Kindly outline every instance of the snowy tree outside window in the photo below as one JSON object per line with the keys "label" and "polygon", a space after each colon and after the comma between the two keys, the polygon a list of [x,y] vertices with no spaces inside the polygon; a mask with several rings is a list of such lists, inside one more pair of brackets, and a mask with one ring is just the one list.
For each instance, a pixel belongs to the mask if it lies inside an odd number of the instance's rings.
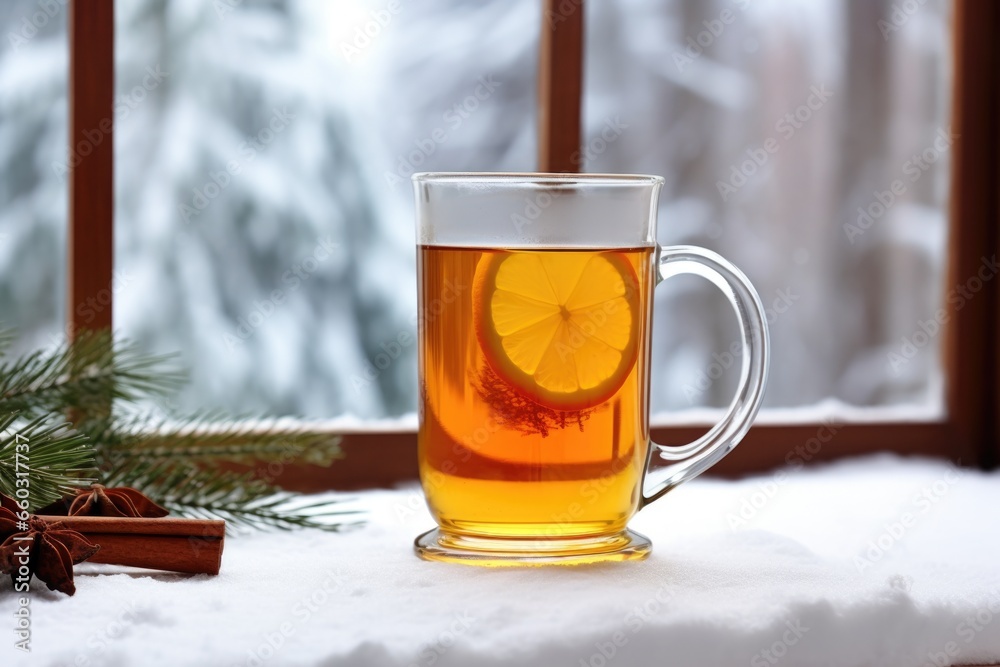
{"label": "snowy tree outside window", "polygon": [[[410,414],[416,407],[414,233],[409,174],[415,171],[532,171],[535,167],[535,78],[540,20],[537,0],[494,1],[124,0],[116,3],[116,278],[113,284],[116,329],[151,351],[179,351],[193,378],[180,407],[218,407],[239,413],[376,418]],[[666,177],[660,212],[660,242],[698,244],[719,251],[746,271],[768,305],[774,351],[766,406],[797,407],[832,399],[859,406],[940,406],[939,337],[917,335],[947,294],[942,282],[946,237],[950,75],[950,4],[929,0],[912,13],[896,14],[890,0],[616,0],[588,3],[583,167],[590,172],[656,173]],[[66,17],[62,4],[17,0],[0,6],[0,323],[18,328],[20,349],[50,344],[64,336],[66,171],[74,167],[66,146]],[[710,285],[677,279],[657,293],[652,379],[653,413],[726,404],[740,363],[730,355],[736,323]]]}

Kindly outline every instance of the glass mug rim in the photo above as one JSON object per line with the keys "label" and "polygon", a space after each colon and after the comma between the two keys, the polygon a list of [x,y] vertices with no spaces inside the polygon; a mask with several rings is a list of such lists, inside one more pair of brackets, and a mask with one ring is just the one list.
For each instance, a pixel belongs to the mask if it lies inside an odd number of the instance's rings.
{"label": "glass mug rim", "polygon": [[581,184],[608,186],[645,186],[664,185],[665,179],[661,176],[645,174],[580,173],[535,172],[417,172],[410,177],[413,183],[474,183],[481,182],[493,185],[507,184],[520,185],[548,185],[555,184],[566,185]]}
{"label": "glass mug rim", "polygon": [[[748,430],[760,406],[767,375],[768,337],[763,305],[746,276],[719,254],[691,246],[661,247],[656,241],[658,195],[666,179],[656,175],[523,172],[422,172],[411,175],[416,197],[418,262],[418,304],[456,303],[455,284],[473,287],[452,318],[430,317],[418,333],[421,397],[418,454],[424,495],[439,527],[416,538],[416,553],[427,560],[486,565],[572,564],[642,559],[651,551],[651,541],[626,526],[639,510],[715,464],[738,444]],[[523,389],[525,380],[496,357],[499,344],[492,320],[485,320],[481,304],[502,264],[520,252],[607,253],[609,267],[634,262],[639,291],[633,323],[638,336],[634,361],[624,386],[628,403],[616,404],[610,433],[616,453],[620,436],[631,443],[631,451],[603,505],[550,534],[541,530],[562,514],[543,517],[552,502],[573,501],[574,497],[562,498],[559,485],[531,490],[516,485],[528,482],[567,482],[578,478],[539,475],[536,480],[514,476],[504,451],[494,457],[470,446],[465,462],[474,461],[466,475],[455,471],[456,463],[441,452],[457,452],[462,440],[451,432],[449,422],[482,409],[493,410],[498,391]],[[739,388],[724,418],[701,437],[688,445],[666,447],[649,440],[650,335],[654,288],[664,279],[681,274],[699,275],[720,288],[738,317],[743,348]],[[498,390],[495,382],[466,375],[465,364],[480,364],[475,348],[507,386]],[[507,489],[481,484],[490,494],[512,495],[487,502],[485,512],[476,504],[474,480],[497,480],[514,485]],[[555,410],[579,410],[571,400],[540,392],[535,403]],[[457,386],[463,399],[451,404],[441,398],[445,381]],[[572,457],[536,465],[570,466]],[[518,310],[506,303],[500,312],[506,317]],[[524,502],[536,492],[543,505]],[[461,362],[441,363],[450,355],[457,355]],[[533,264],[529,261],[516,269],[531,272]],[[619,399],[617,393],[598,407]],[[631,432],[618,430],[627,423]]]}
{"label": "glass mug rim", "polygon": [[658,194],[665,181],[661,176],[638,174],[585,174],[514,172],[422,172],[411,176],[416,202],[416,235],[418,246],[472,247],[616,249],[655,246]]}

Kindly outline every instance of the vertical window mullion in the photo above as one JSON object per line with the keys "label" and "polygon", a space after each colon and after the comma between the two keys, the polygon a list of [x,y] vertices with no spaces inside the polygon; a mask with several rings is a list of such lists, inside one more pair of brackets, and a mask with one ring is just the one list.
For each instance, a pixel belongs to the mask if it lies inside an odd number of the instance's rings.
{"label": "vertical window mullion", "polygon": [[574,173],[581,171],[582,161],[580,150],[581,137],[584,4],[583,0],[544,0],[539,53],[538,96],[538,169],[543,172]]}
{"label": "vertical window mullion", "polygon": [[112,325],[113,209],[114,4],[113,0],[71,0],[68,5],[69,81],[68,107],[69,125],[69,155],[68,268],[68,299],[67,328],[70,337],[82,329],[110,329]]}

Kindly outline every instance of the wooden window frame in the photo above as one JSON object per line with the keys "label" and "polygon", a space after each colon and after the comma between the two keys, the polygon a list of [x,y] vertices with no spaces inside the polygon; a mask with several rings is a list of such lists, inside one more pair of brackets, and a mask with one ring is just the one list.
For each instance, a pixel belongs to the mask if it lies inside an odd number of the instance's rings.
{"label": "wooden window frame", "polygon": [[[942,344],[945,375],[945,417],[937,421],[827,424],[757,424],[739,447],[712,470],[716,474],[735,475],[761,471],[783,465],[815,439],[823,446],[808,455],[811,460],[826,460],[876,451],[942,457],[964,464],[990,468],[1000,460],[998,433],[1000,358],[995,349],[1000,329],[1000,280],[992,280],[959,310],[951,310]],[[114,0],[103,0],[69,1],[69,146],[88,141],[84,133],[99,128],[105,137],[86,159],[86,168],[72,170],[69,181],[69,330],[111,328],[112,308],[98,312],[96,319],[84,323],[79,306],[111,285],[113,262],[113,132],[104,129],[114,117]],[[1000,4],[991,0],[954,0],[952,127],[959,136],[952,152],[947,283],[949,287],[974,275],[984,257],[999,252],[1000,192],[997,65],[1000,48]],[[565,1],[544,0],[539,60],[539,170],[575,173],[580,165],[584,11],[582,0],[567,14]],[[291,490],[311,491],[387,486],[417,478],[414,431],[340,432],[345,459],[328,468],[288,465],[277,481]],[[704,427],[654,427],[651,437],[664,444],[684,444],[704,431]]]}

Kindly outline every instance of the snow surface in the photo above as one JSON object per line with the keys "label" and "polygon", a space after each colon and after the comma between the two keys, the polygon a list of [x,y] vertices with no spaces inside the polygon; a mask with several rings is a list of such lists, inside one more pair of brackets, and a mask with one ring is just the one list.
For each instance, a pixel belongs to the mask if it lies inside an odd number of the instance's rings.
{"label": "snow surface", "polygon": [[[432,525],[417,488],[361,493],[355,501],[371,511],[367,526],[341,535],[310,531],[240,536],[227,541],[221,576],[214,578],[123,572],[108,566],[80,565],[75,598],[38,591],[32,595],[32,655],[16,654],[9,634],[0,651],[2,665],[378,665],[495,666],[668,665],[926,665],[945,658],[956,664],[1000,662],[1000,518],[1000,475],[951,468],[945,463],[880,455],[738,481],[695,480],[639,514],[632,526],[654,539],[654,552],[648,561],[597,566],[492,570],[422,562],[411,553],[412,538]],[[0,596],[0,623],[11,623],[12,596],[6,587]]]}

